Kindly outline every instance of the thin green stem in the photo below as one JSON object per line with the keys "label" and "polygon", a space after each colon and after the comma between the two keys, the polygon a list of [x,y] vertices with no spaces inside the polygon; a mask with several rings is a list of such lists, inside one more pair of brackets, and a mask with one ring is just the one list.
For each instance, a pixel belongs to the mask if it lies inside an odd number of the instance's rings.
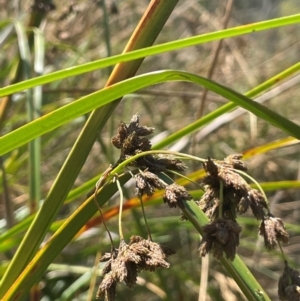
{"label": "thin green stem", "polygon": [[148,240],[149,238],[152,242],[152,238],[149,226],[147,220],[145,212],[145,210],[142,198],[140,195],[139,198],[138,196],[141,206],[143,215],[146,227],[147,227],[148,235]]}
{"label": "thin green stem", "polygon": [[112,249],[114,249],[114,246],[112,237],[110,233],[110,231],[109,231],[104,218],[101,208],[97,201],[96,197],[101,184],[99,180],[96,184],[96,186],[93,201],[94,199],[94,202],[100,214],[102,222],[105,228],[110,240]]}
{"label": "thin green stem", "polygon": [[200,184],[194,181],[188,177],[180,173],[173,170],[167,170],[168,173],[171,173],[180,177],[183,178],[191,183],[195,184],[197,187],[202,188]]}
{"label": "thin green stem", "polygon": [[123,191],[119,181],[117,177],[116,180],[117,186],[120,194],[120,198],[119,215],[118,223],[119,225],[119,232],[120,240],[124,240],[124,236],[122,226],[122,218],[123,202],[124,198],[123,193]]}
{"label": "thin green stem", "polygon": [[190,155],[178,152],[171,151],[165,150],[148,150],[150,151],[146,151],[133,156],[120,163],[111,173],[111,175],[113,175],[122,172],[122,170],[124,170],[127,165],[133,162],[139,158],[147,155],[160,154],[165,154],[172,155],[177,157],[181,157],[189,159],[198,161],[203,163],[207,161],[206,159],[199,158],[195,156]]}
{"label": "thin green stem", "polygon": [[283,256],[284,261],[287,261],[282,247],[280,241],[277,241],[277,243],[281,252],[282,258]]}
{"label": "thin green stem", "polygon": [[233,171],[234,172],[238,173],[251,180],[257,187],[262,194],[265,200],[267,207],[268,213],[270,213],[269,204],[268,199],[264,191],[258,182],[253,178],[249,175],[243,171],[236,169],[228,168],[228,169]]}
{"label": "thin green stem", "polygon": [[[148,224],[145,212],[144,204],[143,203],[142,196],[138,195],[138,198],[140,202],[142,210],[143,217],[145,222],[145,224],[147,228],[148,236],[148,240],[149,238],[152,242],[152,238],[149,225]],[[135,178],[133,173],[129,170],[129,172],[133,179]]]}

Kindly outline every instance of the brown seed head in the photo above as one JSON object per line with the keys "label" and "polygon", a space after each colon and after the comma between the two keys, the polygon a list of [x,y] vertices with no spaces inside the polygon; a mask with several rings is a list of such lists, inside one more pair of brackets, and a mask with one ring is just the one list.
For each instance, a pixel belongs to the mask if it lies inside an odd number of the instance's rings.
{"label": "brown seed head", "polygon": [[186,165],[180,160],[168,155],[158,155],[156,156],[152,155],[148,155],[137,159],[136,161],[138,166],[145,169],[146,168],[150,171],[155,173],[162,172],[166,172],[169,170],[180,171],[184,171],[182,170],[186,169]]}
{"label": "brown seed head", "polygon": [[285,267],[282,275],[280,276],[278,284],[278,291],[279,299],[285,301],[292,301],[296,300],[299,301],[300,299],[300,275],[298,271],[290,267],[289,267],[287,262],[285,262]]}
{"label": "brown seed head", "polygon": [[291,285],[287,287],[286,286],[285,292],[286,296],[286,300],[289,301],[300,301],[300,287],[296,285]]}
{"label": "brown seed head", "polygon": [[228,156],[224,159],[224,163],[229,165],[232,168],[245,171],[247,170],[247,166],[245,164],[241,159],[243,156],[242,154],[233,154]]}
{"label": "brown seed head", "polygon": [[[223,194],[222,217],[229,219],[236,220],[236,213],[242,214],[245,213],[250,205],[250,199],[248,195],[248,190],[237,189],[230,187],[232,188],[223,188]],[[220,199],[219,201],[220,194],[220,190],[215,188],[211,188],[208,184],[205,188],[205,192],[201,198],[199,202],[199,206],[201,210],[203,210],[210,220],[214,220],[220,217],[219,214],[219,207]]]}
{"label": "brown seed head", "polygon": [[203,178],[203,183],[206,184],[211,187],[218,187],[220,186],[219,182],[220,180],[218,176],[219,172],[219,169],[212,159],[208,158],[208,160],[204,163],[203,164],[205,172],[206,170],[207,176]]}
{"label": "brown seed head", "polygon": [[219,172],[218,177],[219,175],[219,181],[223,181],[224,188],[230,189],[229,188],[234,190],[238,192],[243,192],[243,193],[250,189],[250,188],[247,182],[238,174],[232,170],[224,168],[219,168]]}
{"label": "brown seed head", "polygon": [[167,256],[175,253],[170,249],[162,246],[149,240],[146,240],[138,236],[132,236],[129,244],[126,244],[123,239],[120,243],[119,249],[113,251],[109,254],[107,253],[99,260],[103,262],[107,262],[103,272],[104,277],[99,287],[97,294],[97,298],[104,297],[106,301],[115,300],[116,288],[117,283],[124,281],[127,286],[131,287],[136,283],[138,272],[145,270],[153,271],[159,267],[169,268],[169,263],[165,260]]}
{"label": "brown seed head", "polygon": [[127,126],[129,134],[134,132],[139,136],[146,136],[151,134],[154,132],[154,128],[153,127],[141,126],[140,127],[139,120],[139,115],[135,114],[132,118],[128,126]]}
{"label": "brown seed head", "polygon": [[156,158],[156,162],[155,162],[158,166],[162,166],[162,170],[161,171],[169,170],[178,171],[184,171],[187,167],[182,161],[169,155],[164,155],[158,155]]}
{"label": "brown seed head", "polygon": [[217,191],[208,187],[207,187],[205,192],[200,200],[198,204],[200,208],[207,216],[210,220],[213,220],[217,218],[218,217],[219,199],[219,191]]}
{"label": "brown seed head", "polygon": [[117,135],[113,137],[112,137],[111,141],[114,146],[119,149],[121,149],[123,145],[124,141],[128,135],[127,127],[125,123],[121,122],[118,127]]}
{"label": "brown seed head", "polygon": [[153,195],[155,189],[164,189],[166,186],[159,178],[157,175],[151,172],[147,171],[141,171],[141,172],[135,175],[136,183],[136,192],[138,196],[141,196],[145,194],[149,196]]}
{"label": "brown seed head", "polygon": [[247,194],[247,196],[243,196],[240,200],[240,201],[237,206],[237,211],[240,215],[241,214],[245,213],[248,209],[250,205],[250,199]]}
{"label": "brown seed head", "polygon": [[259,191],[255,189],[251,189],[248,193],[248,197],[250,201],[250,206],[254,216],[259,220],[263,220],[264,218],[265,213],[264,212],[264,208],[267,209],[268,207],[265,200],[264,196]]}
{"label": "brown seed head", "polygon": [[96,296],[97,299],[104,298],[105,301],[114,301],[116,296],[116,288],[117,284],[113,279],[112,277],[108,277],[102,281],[98,289]]}
{"label": "brown seed head", "polygon": [[118,131],[116,136],[112,137],[111,141],[113,145],[117,148],[121,150],[120,162],[121,161],[128,157],[132,156],[140,152],[150,150],[151,148],[151,144],[149,140],[144,137],[154,132],[154,128],[147,127],[139,125],[139,115],[134,115],[128,125],[123,122],[122,121],[118,127]]}
{"label": "brown seed head", "polygon": [[251,188],[245,180],[237,173],[232,169],[238,165],[240,169],[244,169],[241,162],[239,164],[233,161],[239,159],[241,155],[233,155],[228,157],[223,161],[214,161],[209,158],[204,165],[207,175],[203,180],[205,192],[200,201],[200,207],[207,215],[212,220],[219,217],[218,207],[220,194],[220,184],[223,183],[222,195],[223,193],[223,200],[222,209],[223,207],[222,217],[225,217],[229,219],[236,219],[236,213],[245,213],[250,205],[250,200],[248,194]]}
{"label": "brown seed head", "polygon": [[[128,125],[123,122],[120,123],[117,134],[111,140],[112,144],[117,148],[121,150],[120,159],[119,157],[118,163],[122,162],[127,159],[133,156],[151,149],[151,143],[147,137],[144,137],[154,132],[154,128],[144,126],[140,126],[139,121],[139,115],[134,115]],[[161,172],[165,172],[169,170],[178,171],[182,171],[187,167],[181,160],[177,159],[172,156],[164,155],[160,155],[156,156],[152,155],[146,155],[137,159],[131,164],[143,170],[147,169],[148,171],[156,173]]]}
{"label": "brown seed head", "polygon": [[236,252],[236,248],[239,244],[239,234],[241,231],[241,227],[234,221],[222,218],[216,220],[209,224],[203,227],[203,236],[202,240],[200,244],[199,252],[201,256],[205,256],[211,249],[213,251],[213,255],[218,259],[220,259],[224,252],[229,260],[233,260],[235,256]]}
{"label": "brown seed head", "polygon": [[289,237],[288,233],[287,232],[281,219],[279,218],[275,218],[270,214],[266,216],[265,216],[260,225],[259,230],[259,234],[263,236],[264,238],[265,245],[268,251],[269,251],[273,250],[276,246],[278,242],[288,243]]}
{"label": "brown seed head", "polygon": [[268,207],[263,195],[258,190],[252,189],[244,179],[238,173],[233,170],[233,168],[242,170],[246,170],[246,167],[240,159],[242,155],[232,155],[225,158],[224,161],[220,161],[208,159],[204,165],[207,175],[203,180],[205,192],[200,201],[199,206],[211,220],[213,220],[220,217],[219,212],[220,183],[223,184],[222,192],[223,196],[222,213],[222,217],[234,220],[236,219],[236,214],[244,214],[250,206],[254,215],[258,219],[263,219],[264,215],[264,208],[267,209]]}
{"label": "brown seed head", "polygon": [[170,255],[174,254],[175,252],[169,248],[164,247],[157,243],[153,242],[150,240],[146,240],[138,236],[132,236],[130,240],[130,247],[133,252],[140,256],[141,260],[138,265],[138,270],[147,270],[154,271],[157,267],[169,268],[169,263],[165,259]]}
{"label": "brown seed head", "polygon": [[178,206],[179,208],[183,208],[183,202],[187,201],[192,199],[192,197],[183,186],[181,186],[175,183],[172,184],[167,186],[163,197],[164,203],[169,203],[167,204],[171,207],[169,208],[175,208]]}
{"label": "brown seed head", "polygon": [[102,273],[103,273],[104,277],[99,287],[97,294],[97,299],[104,296],[105,300],[114,300],[116,292],[116,286],[118,282],[124,281],[127,286],[131,287],[136,283],[137,273],[137,264],[140,260],[140,258],[130,250],[128,245],[122,240],[120,244],[119,249],[114,251],[110,257],[106,254],[99,261],[108,261]]}

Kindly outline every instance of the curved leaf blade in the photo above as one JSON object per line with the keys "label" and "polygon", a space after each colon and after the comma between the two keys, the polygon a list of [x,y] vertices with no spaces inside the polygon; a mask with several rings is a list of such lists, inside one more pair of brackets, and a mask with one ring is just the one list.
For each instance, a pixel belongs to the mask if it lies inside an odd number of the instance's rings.
{"label": "curved leaf blade", "polygon": [[93,71],[99,69],[111,66],[121,62],[126,62],[171,51],[177,50],[188,47],[214,41],[238,36],[251,33],[294,24],[300,22],[300,14],[295,14],[295,15],[259,22],[240,26],[202,35],[196,36],[145,48],[114,56],[107,58],[84,64],[38,77],[12,85],[0,89],[0,96],[12,94],[36,86],[41,85],[62,79]]}
{"label": "curved leaf blade", "polygon": [[74,119],[95,109],[105,105],[125,95],[146,87],[160,83],[171,81],[186,81],[201,85],[210,90],[224,97],[270,123],[290,135],[300,139],[300,127],[294,123],[269,109],[268,108],[233,90],[206,78],[183,71],[167,70],[145,74],[132,78],[123,81],[110,86],[82,98],[40,118],[0,138],[0,156],[13,149],[26,143],[37,137],[42,135]]}

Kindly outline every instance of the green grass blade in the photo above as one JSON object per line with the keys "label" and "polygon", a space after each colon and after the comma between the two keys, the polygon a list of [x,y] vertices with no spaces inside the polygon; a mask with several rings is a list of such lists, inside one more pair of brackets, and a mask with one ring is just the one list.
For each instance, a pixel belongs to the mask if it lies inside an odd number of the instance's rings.
{"label": "green grass blade", "polygon": [[[3,291],[3,300],[7,301],[12,300],[17,301],[22,300],[28,291],[41,277],[43,273],[63,249],[74,237],[77,233],[92,216],[97,212],[97,208],[94,203],[93,196],[92,196],[81,205],[66,221],[62,226],[40,250],[28,265],[24,269],[22,273],[16,281],[11,286],[9,290]],[[116,183],[112,183],[107,185],[99,192],[98,197],[100,207],[111,198],[117,191]],[[122,185],[128,181],[131,176],[128,174],[119,178]],[[37,242],[33,241],[31,242],[35,244]]]}
{"label": "green grass blade", "polygon": [[91,270],[87,272],[82,275],[77,279],[66,289],[64,291],[59,299],[55,299],[58,301],[70,301],[74,300],[74,296],[79,295],[81,290],[88,286],[90,284],[92,276],[92,269],[89,269]]}
{"label": "green grass blade", "polygon": [[[94,142],[117,105],[117,101],[114,103],[106,106],[99,110],[93,112],[90,117],[65,162],[34,221],[26,234],[5,274],[2,279],[0,287],[0,299],[6,293],[19,276],[37,250],[48,229],[71,188],[87,157]],[[138,26],[127,45],[124,52],[149,46],[154,42],[172,11],[177,4],[177,0],[167,0],[163,1],[152,1]],[[128,77],[134,76],[140,65],[143,60],[137,60],[132,62],[120,64],[116,66],[108,82],[108,85]]]}
{"label": "green grass blade", "polygon": [[[171,134],[166,138],[161,141],[153,146],[153,149],[161,149],[173,143],[183,137],[192,133],[200,128],[205,125],[214,120],[218,117],[238,107],[236,103],[228,103],[215,110],[176,132]],[[296,64],[274,76],[266,81],[245,93],[245,96],[249,97],[253,97],[261,93],[279,82],[296,73],[300,71],[300,63],[296,63]]]}
{"label": "green grass blade", "polygon": [[293,145],[300,143],[300,141],[292,137],[286,137],[281,139],[280,139],[258,146],[255,147],[247,150],[243,152],[243,159],[247,159],[257,155],[265,153],[269,151]]}
{"label": "green grass blade", "polygon": [[[28,205],[31,211],[35,211],[40,198],[40,139],[38,136],[35,140],[29,142],[28,148],[29,156],[29,171],[28,175],[29,179],[29,198]],[[32,73],[31,60],[31,55],[30,50],[33,46],[29,44],[28,38],[26,34],[24,26],[20,22],[16,22],[15,27],[18,39],[20,58],[22,66],[23,79],[29,79]],[[35,101],[33,91],[30,89],[26,90],[27,116],[28,123],[29,122],[35,119],[35,111],[40,109],[35,106]],[[38,87],[34,88],[38,90]]]}
{"label": "green grass blade", "polygon": [[[16,225],[0,235],[0,242],[1,246],[5,244],[5,242],[15,238],[16,235],[17,237],[21,233],[25,231],[29,228],[31,222],[33,221],[34,217],[35,216],[31,215],[23,220],[23,221],[17,224]],[[7,248],[6,250],[8,250]]]}
{"label": "green grass blade", "polygon": [[[167,70],[141,75],[116,84],[84,97],[36,120],[0,138],[0,155],[4,154],[9,151],[30,141],[35,138],[44,134],[94,109],[105,105],[124,95],[152,85],[169,81],[188,81],[202,86],[224,97],[270,123],[292,136],[300,139],[300,127],[287,119],[245,96],[219,84],[205,78],[186,72],[181,71]],[[229,108],[224,107],[218,110],[223,112]]]}
{"label": "green grass blade", "polygon": [[121,62],[125,62],[149,56],[155,55],[188,47],[222,39],[234,37],[251,33],[289,25],[299,23],[300,21],[300,14],[295,14],[295,15],[249,24],[214,32],[183,39],[154,46],[134,51],[104,59],[99,60],[63,70],[55,72],[25,81],[0,89],[0,96],[8,95],[14,93],[39,85],[41,85],[69,77],[89,72],[114,65]]}
{"label": "green grass blade", "polygon": [[[40,172],[41,160],[41,141],[40,137],[38,137],[33,141],[31,146],[33,154],[30,154],[31,162],[32,162],[31,173],[33,175],[30,187],[32,197],[32,203],[33,207],[31,209],[33,213],[38,209],[41,198],[41,189],[40,191],[41,183],[41,176]],[[42,32],[38,29],[34,29],[34,70],[36,74],[43,74],[44,70],[45,43],[44,38]],[[39,118],[42,106],[42,86],[36,86],[33,90],[33,107],[32,118],[34,119]]]}

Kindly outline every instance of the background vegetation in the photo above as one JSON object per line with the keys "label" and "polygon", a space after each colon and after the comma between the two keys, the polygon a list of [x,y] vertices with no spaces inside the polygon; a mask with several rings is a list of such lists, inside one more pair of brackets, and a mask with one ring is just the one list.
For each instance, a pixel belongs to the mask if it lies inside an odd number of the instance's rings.
{"label": "background vegetation", "polygon": [[[0,81],[2,87],[40,75],[46,74],[121,53],[126,45],[148,5],[148,1],[55,1],[45,4],[49,10],[43,14],[31,8],[40,1],[0,1],[1,30],[0,35]],[[263,90],[257,100],[263,101],[265,106],[298,124],[299,72],[300,34],[299,23],[223,40],[220,46],[217,41],[147,57],[139,69],[137,74],[166,69],[178,69],[206,77],[243,94],[280,73],[292,69]],[[298,140],[290,138],[281,129],[240,109],[211,119],[207,124],[165,147],[206,158],[211,157],[221,159],[232,153],[244,153],[250,173],[266,189],[274,215],[283,219],[290,234],[290,243],[284,249],[292,264],[296,262],[299,255],[299,154]],[[44,238],[44,242],[60,228],[65,220],[85,201],[87,193],[110,163],[115,163],[119,155],[109,143],[120,121],[129,122],[133,114],[139,113],[142,124],[155,127],[153,145],[202,117],[215,112],[229,100],[194,84],[176,81],[152,86],[126,95],[113,112],[100,133],[96,127],[97,139],[69,194]],[[119,284],[117,300],[198,300],[225,300],[240,300],[244,298],[238,287],[221,264],[212,258],[199,259],[197,252],[199,245],[199,234],[190,223],[179,221],[179,211],[170,209],[162,203],[161,196],[157,195],[147,201],[147,216],[154,240],[172,247],[178,253],[170,258],[171,266],[168,270],[142,273],[137,286],[131,290]],[[2,184],[0,188],[1,214],[0,228],[1,276],[3,276],[38,209],[48,194],[70,151],[86,122],[89,114],[83,115],[43,135],[29,146],[23,145],[1,155]],[[231,27],[296,14],[300,9],[298,0],[233,1],[231,8],[230,1],[203,1],[196,0],[178,2],[155,42],[159,44],[223,29],[227,26]],[[28,295],[26,300],[87,300],[88,296],[91,283],[101,281],[92,277],[92,269],[99,256],[110,249],[110,242],[96,215],[69,243],[50,265]],[[2,94],[0,115],[1,136],[5,135],[34,119],[52,112],[63,106],[104,87],[112,70],[111,66],[59,80],[8,96]],[[238,220],[244,226],[238,253],[273,301],[277,299],[277,282],[284,266],[278,253],[265,251],[262,240],[257,235],[258,222],[246,215]],[[128,185],[125,193],[128,203],[123,218],[124,232],[127,240],[132,233],[146,237],[146,231],[138,203],[134,199],[134,189]],[[118,241],[117,220],[114,208],[120,200],[114,197],[104,206],[114,238]],[[189,164],[188,173],[196,172],[194,177],[201,176],[200,164]],[[189,189],[198,189],[190,184]]]}

